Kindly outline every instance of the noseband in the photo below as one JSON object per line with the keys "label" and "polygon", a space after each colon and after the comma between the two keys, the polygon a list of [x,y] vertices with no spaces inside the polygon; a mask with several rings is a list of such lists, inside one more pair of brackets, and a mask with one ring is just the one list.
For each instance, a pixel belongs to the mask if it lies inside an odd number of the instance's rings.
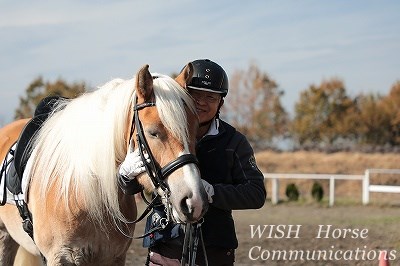
{"label": "noseband", "polygon": [[[193,163],[198,165],[198,161],[195,155],[191,154],[187,154],[181,155],[161,168],[156,162],[148,144],[145,137],[143,127],[141,121],[140,121],[138,112],[143,109],[147,107],[151,107],[156,106],[156,102],[148,102],[140,104],[137,104],[137,96],[134,104],[134,122],[133,122],[136,129],[136,139],[138,146],[140,155],[144,164],[146,171],[152,182],[155,188],[161,188],[165,194],[169,195],[169,190],[168,186],[164,180],[173,172],[187,164]],[[144,156],[145,151],[148,155],[151,162],[147,162]],[[133,133],[133,126],[131,132],[131,138]]]}

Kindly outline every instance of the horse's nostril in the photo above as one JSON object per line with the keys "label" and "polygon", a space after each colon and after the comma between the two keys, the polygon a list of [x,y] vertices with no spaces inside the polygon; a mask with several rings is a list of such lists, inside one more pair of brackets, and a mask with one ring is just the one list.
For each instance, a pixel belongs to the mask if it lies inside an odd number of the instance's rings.
{"label": "horse's nostril", "polygon": [[181,207],[182,211],[186,216],[190,216],[190,218],[193,214],[194,209],[191,203],[191,201],[189,197],[184,197],[181,201]]}
{"label": "horse's nostril", "polygon": [[179,204],[177,207],[181,210],[177,210],[179,211],[182,218],[181,220],[183,220],[187,222],[195,222],[199,220],[204,214],[207,211],[208,207],[208,200],[203,198],[202,194],[195,194],[188,192],[184,197],[180,198]]}

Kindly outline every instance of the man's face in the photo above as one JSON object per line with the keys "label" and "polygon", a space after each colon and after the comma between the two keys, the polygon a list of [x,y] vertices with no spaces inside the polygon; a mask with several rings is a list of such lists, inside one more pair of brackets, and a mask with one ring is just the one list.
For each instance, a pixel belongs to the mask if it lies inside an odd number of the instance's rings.
{"label": "man's face", "polygon": [[217,93],[210,92],[191,89],[189,91],[190,95],[194,98],[196,106],[197,113],[199,117],[199,120],[200,124],[207,122],[213,119],[216,114],[220,104],[221,100],[221,95]]}

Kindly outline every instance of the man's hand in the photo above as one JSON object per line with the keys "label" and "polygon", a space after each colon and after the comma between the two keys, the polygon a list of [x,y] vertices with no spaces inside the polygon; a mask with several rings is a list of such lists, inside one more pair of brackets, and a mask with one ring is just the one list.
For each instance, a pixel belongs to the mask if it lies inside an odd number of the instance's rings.
{"label": "man's hand", "polygon": [[209,203],[212,203],[213,201],[212,197],[214,196],[214,190],[213,186],[203,179],[201,179],[202,182],[206,192],[207,192],[208,198]]}
{"label": "man's hand", "polygon": [[[134,152],[127,154],[126,158],[125,159],[120,166],[119,170],[119,174],[125,176],[126,176],[130,179],[134,179],[135,178],[140,174],[146,171],[145,167],[144,166],[144,162],[143,162],[138,149],[137,148]],[[148,154],[144,154],[145,159],[149,164],[150,160]]]}

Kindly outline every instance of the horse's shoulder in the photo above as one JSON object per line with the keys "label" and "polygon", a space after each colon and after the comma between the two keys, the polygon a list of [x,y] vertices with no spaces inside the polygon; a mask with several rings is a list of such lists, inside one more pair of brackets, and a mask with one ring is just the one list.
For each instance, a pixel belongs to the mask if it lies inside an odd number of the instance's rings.
{"label": "horse's shoulder", "polygon": [[5,156],[9,149],[17,140],[22,130],[25,126],[30,120],[30,118],[25,118],[27,119],[23,119],[17,120],[7,125],[0,129],[0,160],[4,159]]}

